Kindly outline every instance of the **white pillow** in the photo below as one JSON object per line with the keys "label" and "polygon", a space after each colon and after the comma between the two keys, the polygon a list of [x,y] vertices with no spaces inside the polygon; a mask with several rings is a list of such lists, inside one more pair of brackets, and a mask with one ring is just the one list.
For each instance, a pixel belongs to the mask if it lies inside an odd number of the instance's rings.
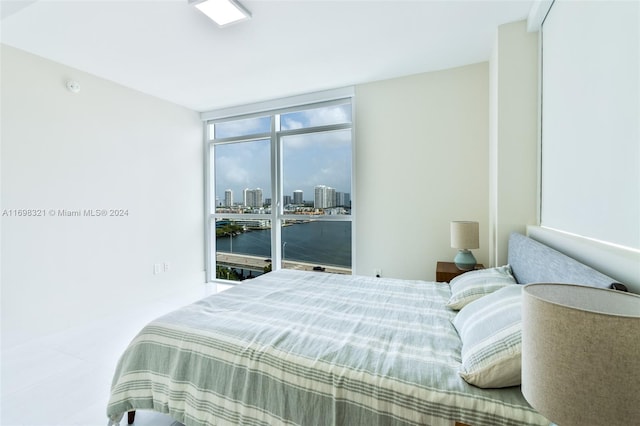
{"label": "white pillow", "polygon": [[483,388],[498,388],[519,385],[521,381],[521,351],[522,341],[521,336],[522,324],[521,320],[522,292],[522,285],[510,285],[468,304],[456,316],[452,321],[462,341],[462,364],[459,374],[464,380],[473,385]]}
{"label": "white pillow", "polygon": [[483,296],[491,293],[505,286],[516,284],[516,280],[513,276],[509,265],[499,267],[470,271],[456,277],[450,282],[451,292],[451,296],[447,304],[448,307],[455,310],[459,310],[469,303]]}

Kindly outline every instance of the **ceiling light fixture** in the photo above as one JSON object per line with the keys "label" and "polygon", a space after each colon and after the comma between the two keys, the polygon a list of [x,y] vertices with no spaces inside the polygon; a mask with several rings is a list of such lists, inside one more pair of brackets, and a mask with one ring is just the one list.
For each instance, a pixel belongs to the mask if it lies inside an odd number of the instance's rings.
{"label": "ceiling light fixture", "polygon": [[194,6],[206,15],[221,27],[246,20],[251,19],[251,13],[236,0],[189,0],[189,4]]}

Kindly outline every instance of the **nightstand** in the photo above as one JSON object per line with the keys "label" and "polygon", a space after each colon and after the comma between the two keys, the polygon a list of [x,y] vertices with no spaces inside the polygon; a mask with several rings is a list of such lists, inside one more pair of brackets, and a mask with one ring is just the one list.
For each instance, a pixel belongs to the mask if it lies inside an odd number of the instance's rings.
{"label": "nightstand", "polygon": [[[436,281],[439,282],[447,282],[447,283],[457,276],[469,271],[465,271],[458,269],[454,262],[448,262],[438,261],[436,271]],[[477,264],[474,270],[483,269],[485,267],[481,264]]]}

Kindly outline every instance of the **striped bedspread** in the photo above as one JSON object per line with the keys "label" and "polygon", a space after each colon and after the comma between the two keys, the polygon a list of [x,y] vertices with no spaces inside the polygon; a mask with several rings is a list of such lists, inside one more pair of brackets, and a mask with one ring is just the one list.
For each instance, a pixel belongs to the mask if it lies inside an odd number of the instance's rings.
{"label": "striped bedspread", "polygon": [[443,306],[450,293],[446,284],[283,270],[264,275],[161,317],[144,328],[123,354],[115,372],[107,414],[116,423],[127,410],[150,409],[166,413],[187,426],[218,425],[452,425],[455,420],[475,426],[549,424],[524,401],[519,388],[484,390],[468,385],[459,376],[461,342],[450,321],[456,313]]}

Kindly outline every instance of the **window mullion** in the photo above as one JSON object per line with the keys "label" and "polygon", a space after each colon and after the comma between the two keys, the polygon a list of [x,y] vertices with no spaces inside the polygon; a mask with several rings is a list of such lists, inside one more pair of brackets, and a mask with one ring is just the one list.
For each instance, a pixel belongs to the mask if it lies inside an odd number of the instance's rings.
{"label": "window mullion", "polygon": [[271,242],[272,266],[273,270],[281,269],[281,202],[282,198],[281,194],[282,190],[282,167],[280,143],[278,136],[278,131],[280,127],[280,115],[275,113],[272,117],[271,136],[271,162],[272,166],[271,171],[271,182],[272,196],[271,211],[272,227]]}
{"label": "window mullion", "polygon": [[343,124],[335,124],[320,126],[302,128],[298,129],[284,130],[279,131],[278,134],[281,136],[306,135],[316,133],[324,133],[332,131],[343,130],[351,129],[353,127],[351,123],[345,123]]}
{"label": "window mullion", "polygon": [[248,142],[258,140],[266,139],[271,137],[271,132],[267,133],[258,133],[249,135],[237,136],[222,138],[216,140],[216,144],[219,145],[226,143]]}
{"label": "window mullion", "polygon": [[[216,267],[215,254],[215,248],[211,246],[213,241],[215,245],[215,238],[211,234],[212,230],[211,226],[212,212],[215,208],[212,209],[211,198],[212,188],[216,188],[213,179],[214,174],[212,164],[213,147],[210,141],[211,136],[210,133],[211,131],[210,126],[205,125],[203,135],[204,173],[204,216],[205,220],[204,227],[205,233],[204,237],[205,261],[205,278],[206,282],[211,282],[215,276]],[[214,275],[212,276],[212,270]]]}

